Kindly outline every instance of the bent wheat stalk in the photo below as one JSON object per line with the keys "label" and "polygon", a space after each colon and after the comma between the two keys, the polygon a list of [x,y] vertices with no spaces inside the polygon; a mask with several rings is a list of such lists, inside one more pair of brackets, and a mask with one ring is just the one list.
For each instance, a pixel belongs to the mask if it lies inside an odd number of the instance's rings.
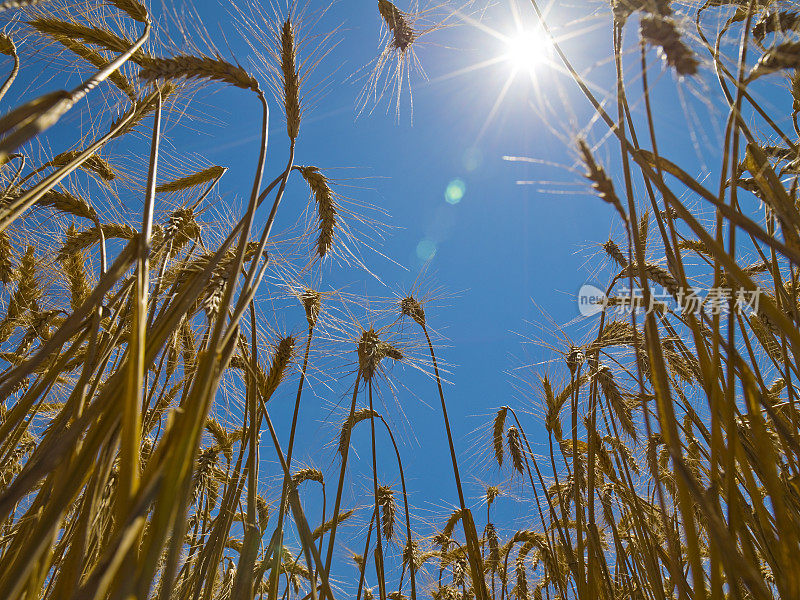
{"label": "bent wheat stalk", "polygon": [[11,38],[5,34],[0,34],[0,53],[11,57],[13,61],[13,65],[12,70],[0,89],[0,101],[2,99],[10,88],[16,77],[19,71],[20,63],[15,44]]}

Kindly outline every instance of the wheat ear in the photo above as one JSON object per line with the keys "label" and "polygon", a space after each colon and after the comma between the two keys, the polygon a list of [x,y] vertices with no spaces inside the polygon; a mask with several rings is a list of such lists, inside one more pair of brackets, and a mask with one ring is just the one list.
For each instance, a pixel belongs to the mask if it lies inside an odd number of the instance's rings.
{"label": "wheat ear", "polygon": [[302,176],[307,183],[315,199],[319,223],[318,226],[319,234],[316,246],[317,255],[321,258],[327,254],[333,245],[338,216],[336,197],[330,186],[328,179],[323,175],[317,167],[311,166],[296,166],[295,169],[300,172]]}
{"label": "wheat ear", "polygon": [[172,80],[181,79],[194,79],[218,81],[244,89],[248,89],[260,94],[259,82],[241,67],[229,63],[218,57],[196,56],[180,54],[170,58],[148,58],[142,62],[142,68],[138,74],[141,79],[147,81],[154,81],[160,79]]}
{"label": "wheat ear", "polygon": [[401,51],[407,50],[413,42],[416,36],[407,16],[388,0],[378,0],[378,6],[379,12],[385,23],[392,35],[392,46]]}
{"label": "wheat ear", "polygon": [[283,85],[283,96],[288,135],[291,141],[297,139],[302,113],[300,104],[299,89],[300,80],[297,63],[297,53],[294,28],[290,18],[287,18],[280,29],[280,57],[281,77]]}

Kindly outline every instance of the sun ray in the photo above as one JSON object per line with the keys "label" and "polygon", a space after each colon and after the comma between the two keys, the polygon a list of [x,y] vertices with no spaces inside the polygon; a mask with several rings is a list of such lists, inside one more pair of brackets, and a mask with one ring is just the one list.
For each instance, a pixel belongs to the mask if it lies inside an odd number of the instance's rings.
{"label": "sun ray", "polygon": [[506,57],[502,56],[498,56],[468,66],[451,72],[429,80],[428,83],[433,84],[475,71],[480,69],[489,67],[504,61]]}
{"label": "sun ray", "polygon": [[513,82],[516,77],[516,71],[512,71],[507,78],[484,123],[476,138],[475,145],[481,139],[500,107]]}
{"label": "sun ray", "polygon": [[505,35],[486,25],[459,11],[454,11],[452,15],[459,17],[462,21],[491,36],[503,42],[508,41],[508,36]]}
{"label": "sun ray", "polygon": [[[540,26],[526,26],[520,8],[513,0],[508,9],[510,14],[505,28],[498,29],[459,11],[453,11],[452,15],[459,18],[462,22],[501,42],[501,47],[495,56],[446,73],[433,79],[428,83],[436,83],[492,66],[508,64],[509,74],[498,91],[498,94],[477,136],[476,141],[480,140],[500,110],[514,83],[521,76],[528,80],[537,99],[543,94],[542,83],[539,76],[543,68],[557,72],[565,72],[552,58],[555,44],[558,40]],[[552,0],[547,4],[547,10],[551,9],[553,4]]]}

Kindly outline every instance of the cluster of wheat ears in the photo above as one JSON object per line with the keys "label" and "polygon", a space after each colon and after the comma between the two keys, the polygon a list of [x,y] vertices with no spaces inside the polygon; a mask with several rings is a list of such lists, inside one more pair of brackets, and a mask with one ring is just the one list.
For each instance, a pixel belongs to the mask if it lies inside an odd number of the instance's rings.
{"label": "cluster of wheat ears", "polygon": [[[514,531],[493,508],[509,483],[485,488],[486,523],[476,526],[461,472],[423,298],[409,294],[364,323],[388,318],[387,327],[345,326],[333,316],[346,298],[303,284],[305,272],[353,242],[345,202],[320,168],[296,164],[295,143],[301,131],[306,81],[316,60],[303,55],[293,11],[263,23],[236,8],[253,47],[268,67],[254,75],[220,54],[191,47],[161,58],[150,11],[136,0],[5,0],[0,9],[7,22],[0,48],[12,68],[0,92],[7,103],[23,59],[48,52],[86,76],[77,88],[46,93],[6,111],[0,122],[0,575],[0,599],[191,599],[358,598],[515,599],[800,599],[800,416],[796,383],[800,345],[800,208],[798,204],[800,80],[800,16],[785,3],[748,0],[673,7],[668,0],[618,0],[602,11],[613,31],[615,78],[610,96],[598,98],[556,43],[556,58],[590,102],[620,158],[613,174],[600,164],[590,143],[577,141],[578,156],[597,195],[612,206],[625,238],[603,244],[615,272],[592,338],[563,349],[561,367],[532,384],[529,398],[543,409],[524,426],[513,407],[501,407],[487,428],[493,459],[532,506],[530,525]],[[241,213],[214,222],[200,218],[224,181],[225,166],[206,166],[167,177],[162,125],[167,109],[186,110],[198,85],[231,85],[257,99],[262,112],[260,152],[251,192]],[[450,452],[457,509],[426,530],[413,515],[392,422],[373,405],[373,386],[387,381],[384,364],[409,361],[409,350],[395,329],[402,320],[414,330],[437,393]],[[659,154],[648,75],[654,47],[676,85],[705,65],[718,81],[722,146],[714,151],[718,183],[689,173]],[[352,366],[351,393],[333,439],[335,458],[327,472],[292,462],[301,400],[315,361],[324,359],[334,341],[347,349],[329,351]],[[414,12],[377,0],[385,38],[366,96],[401,90],[421,31]],[[684,312],[651,297],[659,288],[675,296],[697,284],[761,293],[754,310]],[[306,182],[312,201],[303,235],[275,241],[269,235],[291,178]],[[284,280],[288,298],[305,313],[306,336],[267,334],[262,323],[281,321],[274,304],[257,301],[265,278]],[[368,426],[372,461],[367,505],[346,506],[353,430]],[[269,105],[279,108],[286,121],[288,163],[265,185]],[[296,389],[292,421],[277,429],[269,413],[271,396],[291,383]],[[622,287],[641,288],[645,311],[618,318],[611,314]],[[74,148],[50,153],[47,129],[81,128]],[[346,540],[364,550],[345,561],[342,527],[358,512],[366,526]],[[399,487],[379,479],[376,437],[384,457],[399,473]],[[632,27],[639,69],[623,71],[625,32]],[[145,147],[140,176],[117,166],[123,155]],[[141,213],[123,215],[116,198],[123,190],[140,198]],[[313,483],[321,487],[322,507],[299,489]],[[278,491],[265,485],[267,464],[277,467]],[[637,112],[629,106],[627,85],[636,86]],[[237,410],[219,410],[232,394],[240,400]],[[91,105],[95,115],[73,118]]]}

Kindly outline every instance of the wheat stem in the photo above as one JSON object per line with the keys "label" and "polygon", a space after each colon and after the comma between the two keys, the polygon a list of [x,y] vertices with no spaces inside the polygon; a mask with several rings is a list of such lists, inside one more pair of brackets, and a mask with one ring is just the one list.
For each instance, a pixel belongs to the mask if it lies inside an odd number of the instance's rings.
{"label": "wheat stem", "polygon": [[136,495],[139,481],[139,467],[140,461],[142,389],[144,384],[146,331],[149,281],[149,258],[161,132],[161,103],[159,99],[155,112],[151,144],[147,186],[142,219],[141,231],[137,239],[137,263],[133,320],[129,345],[129,358],[127,382],[123,403],[119,488],[118,517],[121,523],[132,499]]}
{"label": "wheat stem", "polygon": [[468,550],[468,554],[476,596],[478,600],[488,600],[488,594],[483,573],[483,569],[475,527],[470,512],[466,507],[450,424],[443,392],[437,361],[427,326],[423,322],[421,326],[426,339],[433,364],[435,377],[440,398],[443,417],[447,436],[452,464],[462,515],[462,521]]}
{"label": "wheat stem", "polygon": [[382,542],[381,529],[377,522],[379,506],[378,497],[377,468],[375,424],[375,415],[372,398],[372,378],[368,378],[368,389],[369,409],[371,413],[370,419],[371,433],[371,447],[373,475],[374,511],[376,523],[376,537],[375,564],[378,581],[380,600],[386,600],[386,590],[383,549]]}
{"label": "wheat stem", "polygon": [[[406,523],[407,545],[410,546],[413,542],[410,521],[410,515],[408,503],[408,498],[402,461],[400,456],[399,449],[392,431],[387,422],[382,415],[375,413],[382,421],[387,431],[395,451],[400,477],[404,501],[404,507]],[[411,585],[411,600],[416,600],[416,568],[412,556],[409,566]]]}
{"label": "wheat stem", "polygon": [[[290,143],[289,160],[269,215],[251,262],[251,267],[245,279],[242,292],[234,309],[231,319],[232,324],[237,323],[249,303],[253,300],[269,264],[269,256],[265,257],[262,265],[258,265],[263,254],[273,226],[277,211],[282,199],[294,159],[294,141]],[[234,333],[234,327],[230,327],[222,339],[226,343]],[[227,287],[233,288],[235,280]],[[240,264],[236,272],[241,270]],[[255,200],[255,189],[253,197]]]}
{"label": "wheat stem", "polygon": [[[310,530],[299,501],[296,489],[292,489],[288,496],[289,501],[301,539],[309,568],[312,563],[312,557],[321,575],[322,583],[323,598],[327,596],[328,600],[335,600],[329,582],[328,569],[323,569],[321,558],[313,541],[313,536]],[[282,467],[285,474],[290,473],[273,426],[268,414],[266,407],[262,399],[262,408],[277,453]],[[337,523],[338,511],[334,516],[334,523]],[[312,596],[314,600],[315,588],[312,586]]]}
{"label": "wheat stem", "polygon": [[[314,329],[313,325],[309,324],[303,362],[294,408],[287,451],[286,460],[287,468],[291,468],[292,455],[293,451],[301,397],[306,376],[310,350]],[[287,497],[290,488],[293,484],[291,479],[285,476],[283,481],[279,511],[277,528],[280,538],[279,546],[282,545],[285,510]],[[278,570],[274,565],[270,578],[270,588],[272,597],[276,597],[277,593],[278,577]],[[316,587],[315,582],[312,581],[312,590]]]}
{"label": "wheat stem", "polygon": [[[340,471],[337,486],[337,491],[334,506],[333,516],[332,518],[335,525],[339,515],[345,475],[350,446],[350,436],[351,430],[348,428],[345,432],[343,441],[340,447],[342,451]],[[330,568],[332,561],[336,530],[336,524],[331,530],[324,570],[326,573],[330,573]],[[355,412],[358,391],[362,376],[359,370],[354,387],[350,410],[347,419],[348,422],[352,419]]]}

